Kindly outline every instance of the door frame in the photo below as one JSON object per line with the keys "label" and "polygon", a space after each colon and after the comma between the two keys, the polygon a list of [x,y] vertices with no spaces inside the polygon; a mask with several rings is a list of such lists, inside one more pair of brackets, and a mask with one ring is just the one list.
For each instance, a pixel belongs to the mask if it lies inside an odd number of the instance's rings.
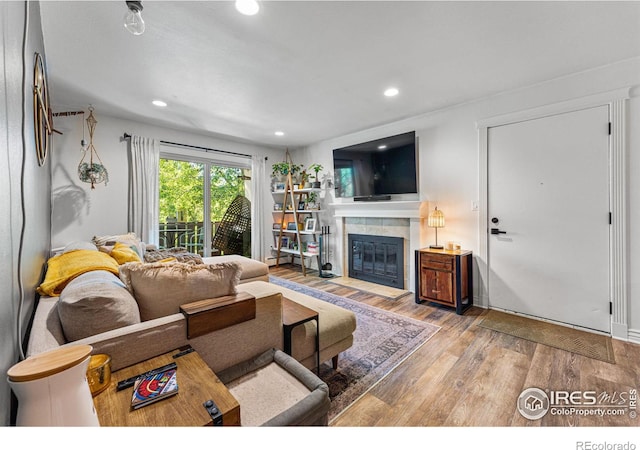
{"label": "door frame", "polygon": [[610,203],[612,222],[610,229],[609,272],[610,300],[612,304],[611,325],[611,337],[628,340],[628,290],[627,286],[628,262],[628,238],[627,223],[628,211],[627,188],[628,184],[627,173],[628,150],[627,139],[627,102],[630,97],[630,87],[620,89],[544,106],[484,119],[477,122],[479,145],[479,196],[478,237],[479,249],[477,261],[480,278],[478,285],[479,305],[489,308],[489,269],[488,250],[489,244],[488,221],[488,129],[490,128],[598,106],[609,106],[609,120],[611,124],[611,131],[609,141],[609,157]]}

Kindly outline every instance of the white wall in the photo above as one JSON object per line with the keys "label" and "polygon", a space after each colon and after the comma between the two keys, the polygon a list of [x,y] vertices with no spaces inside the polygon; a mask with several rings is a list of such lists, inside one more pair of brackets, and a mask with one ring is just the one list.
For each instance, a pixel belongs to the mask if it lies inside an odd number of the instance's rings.
{"label": "white wall", "polygon": [[[478,132],[476,122],[487,118],[578,98],[623,87],[634,86],[628,114],[629,184],[629,305],[628,312],[630,335],[640,340],[640,272],[636,270],[640,256],[640,240],[633,234],[640,226],[640,215],[633,206],[640,198],[640,183],[633,175],[640,172],[640,131],[636,124],[640,118],[640,57],[620,63],[579,73],[516,91],[508,92],[455,107],[314,144],[292,157],[297,164],[321,163],[325,168],[324,172],[332,172],[332,149],[416,129],[420,145],[420,199],[437,206],[446,213],[447,226],[439,231],[439,241],[456,240],[477,255],[479,248],[479,211],[471,211],[471,203],[479,200]],[[53,187],[54,203],[52,244],[55,248],[75,239],[89,239],[95,234],[127,232],[127,145],[119,139],[126,132],[177,142],[245,153],[259,152],[270,157],[265,172],[270,173],[270,163],[283,159],[284,151],[186,133],[100,115],[99,105],[95,105],[98,123],[94,143],[110,174],[110,184],[106,187],[101,185],[92,191],[77,179],[76,169],[81,157],[79,146],[81,131],[79,117],[58,118],[56,128],[64,132],[64,136],[56,136],[54,148]],[[342,249],[333,248],[329,257],[336,273],[341,273]],[[267,207],[264,227],[266,240],[265,253],[270,244],[272,215]],[[331,209],[322,212],[321,221],[337,228]],[[476,298],[483,285],[476,270],[474,292]],[[332,190],[325,192],[324,204],[334,202]],[[267,188],[262,195],[267,206],[273,201]],[[433,239],[433,230],[427,230],[425,245]],[[476,265],[485,263],[476,259]]]}
{"label": "white wall", "polygon": [[[628,320],[631,336],[640,341],[640,240],[637,236],[640,231],[640,212],[633,206],[640,202],[640,181],[636,175],[640,173],[640,98],[640,57],[622,62],[557,79],[525,89],[509,92],[417,117],[314,144],[306,148],[303,163],[319,162],[327,168],[332,168],[332,149],[416,129],[419,140],[420,199],[436,205],[446,214],[446,227],[439,230],[438,241],[454,240],[461,242],[464,249],[475,251],[476,265],[485,263],[477,259],[480,239],[479,212],[471,210],[472,202],[479,200],[479,144],[477,122],[492,117],[578,98],[624,87],[637,86],[632,91],[633,98],[629,102],[628,128],[629,132],[628,146],[630,175],[629,180],[629,255],[630,259]],[[341,248],[333,248],[331,258],[337,273],[343,273]],[[477,298],[482,285],[476,269],[474,276],[474,294]],[[433,230],[427,230],[426,236],[429,243],[433,238]],[[323,218],[337,224],[328,211]],[[327,203],[334,202],[333,193],[329,191]]]}
{"label": "white wall", "polygon": [[[5,376],[8,369],[19,360],[19,339],[23,341],[36,299],[35,289],[40,283],[50,238],[50,159],[46,159],[44,166],[39,166],[36,157],[33,127],[32,73],[35,51],[45,57],[38,2],[28,2],[29,9],[28,34],[24,55],[27,85],[22,88],[23,66],[23,51],[22,46],[25,21],[25,2],[0,2],[0,62],[0,128],[0,204],[2,208],[0,219],[0,257],[3,269],[0,273],[0,353],[0,426],[10,424],[10,390]],[[25,109],[24,123],[22,117],[23,97]],[[23,224],[24,228],[22,249],[20,245]],[[18,321],[22,338],[18,339]],[[24,205],[24,220],[21,206]]]}
{"label": "white wall", "polygon": [[[80,142],[82,138],[82,115],[56,117],[55,125],[64,135],[55,137],[54,147],[52,188],[53,194],[52,248],[57,248],[76,240],[90,240],[95,235],[124,233],[128,231],[127,221],[128,201],[128,143],[120,138],[126,133],[184,144],[253,155],[257,154],[268,157],[265,172],[270,179],[271,163],[284,157],[284,150],[280,150],[184,132],[102,115],[98,104],[93,106],[97,123],[94,136],[94,146],[109,173],[109,185],[99,184],[92,191],[89,185],[78,180],[77,167],[82,157]],[[266,237],[265,254],[271,244],[271,216],[263,224]],[[272,202],[268,180],[260,194],[270,209]],[[89,116],[86,108],[84,118]],[[88,131],[85,136],[89,142]]]}

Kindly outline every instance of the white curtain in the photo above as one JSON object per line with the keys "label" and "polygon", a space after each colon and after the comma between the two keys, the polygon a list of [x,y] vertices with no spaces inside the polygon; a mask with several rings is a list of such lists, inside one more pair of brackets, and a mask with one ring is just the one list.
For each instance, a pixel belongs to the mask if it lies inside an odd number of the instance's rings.
{"label": "white curtain", "polygon": [[158,215],[159,187],[159,166],[160,144],[157,140],[133,135],[130,140],[130,167],[129,190],[129,209],[128,222],[129,230],[135,232],[140,239],[146,243],[158,245],[159,231]]}
{"label": "white curtain", "polygon": [[264,261],[264,244],[265,240],[264,219],[264,201],[263,194],[267,188],[267,181],[265,177],[265,158],[262,156],[252,155],[251,189],[253,198],[251,204],[252,211],[251,250],[252,258],[260,261]]}

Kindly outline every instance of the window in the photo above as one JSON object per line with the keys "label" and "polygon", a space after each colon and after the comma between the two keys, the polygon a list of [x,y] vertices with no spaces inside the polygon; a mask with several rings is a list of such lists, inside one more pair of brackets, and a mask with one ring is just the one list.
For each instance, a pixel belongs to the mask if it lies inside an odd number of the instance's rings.
{"label": "window", "polygon": [[[203,256],[213,256],[224,253],[212,246],[213,240],[227,210],[237,196],[250,197],[250,188],[251,170],[249,166],[245,167],[225,161],[172,153],[161,152],[159,168],[159,243],[162,248],[171,248],[180,247]],[[243,230],[241,239],[250,239],[250,230]],[[244,246],[250,254],[250,242]]]}

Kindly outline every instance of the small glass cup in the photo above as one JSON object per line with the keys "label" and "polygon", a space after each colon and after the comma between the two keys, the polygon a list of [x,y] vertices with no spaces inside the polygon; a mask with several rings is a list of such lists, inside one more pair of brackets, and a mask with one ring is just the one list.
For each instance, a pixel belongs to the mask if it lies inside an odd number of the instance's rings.
{"label": "small glass cup", "polygon": [[87,379],[92,396],[94,397],[107,388],[110,384],[111,372],[111,357],[106,354],[97,354],[91,356],[87,370]]}

